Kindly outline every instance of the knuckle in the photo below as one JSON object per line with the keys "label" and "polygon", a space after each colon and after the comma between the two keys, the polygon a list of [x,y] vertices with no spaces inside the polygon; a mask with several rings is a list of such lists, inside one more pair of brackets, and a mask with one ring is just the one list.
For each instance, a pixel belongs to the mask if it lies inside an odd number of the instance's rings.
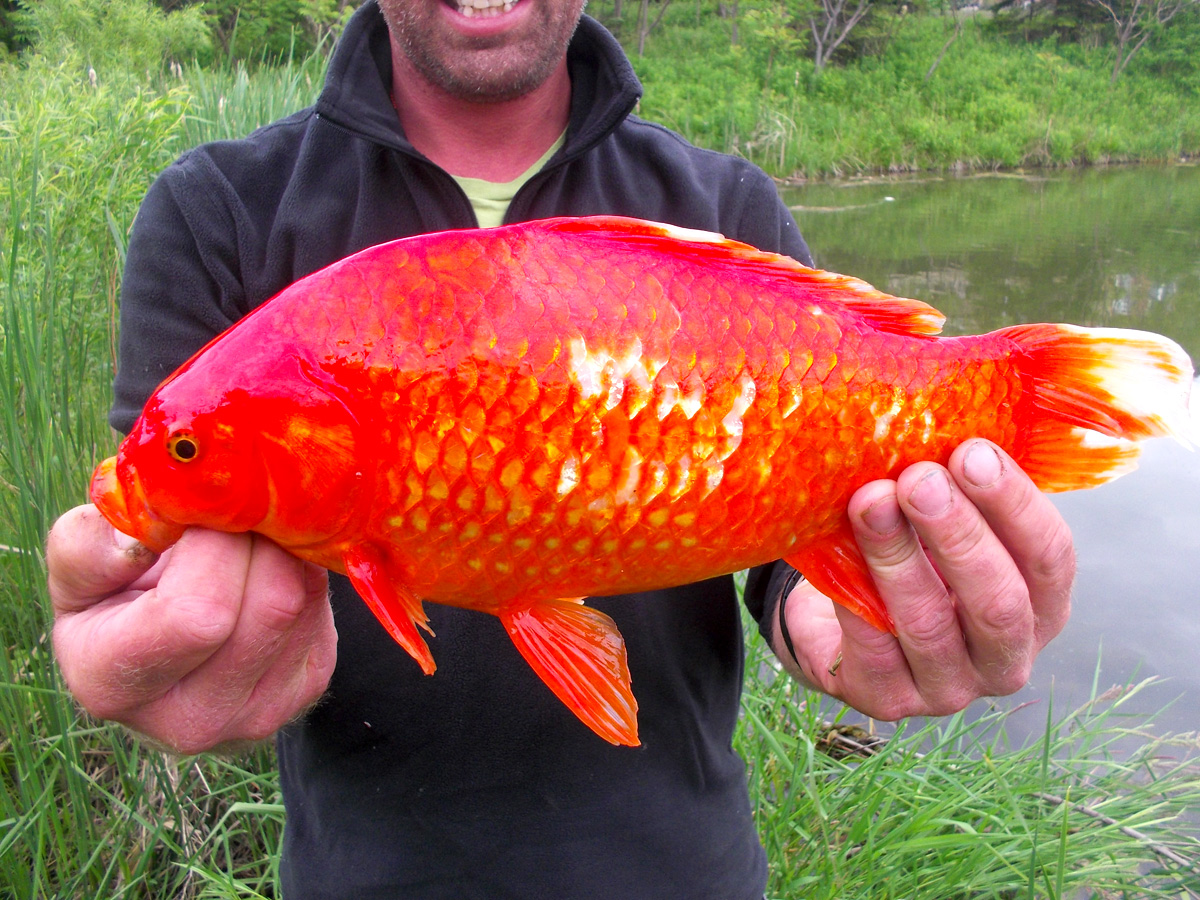
{"label": "knuckle", "polygon": [[1034,616],[1028,592],[1017,579],[1013,579],[992,596],[990,601],[973,611],[972,619],[978,629],[991,636],[1003,636],[1011,643],[1018,643],[1029,638],[1033,634]]}
{"label": "knuckle", "polygon": [[272,708],[257,713],[246,718],[239,728],[239,739],[256,742],[266,740],[274,735],[288,721],[288,717],[280,716],[277,710]]}
{"label": "knuckle", "polygon": [[1030,561],[1032,575],[1045,582],[1062,582],[1068,590],[1076,574],[1076,560],[1074,544],[1066,524],[1060,522],[1046,537]]}
{"label": "knuckle", "polygon": [[210,750],[222,742],[220,736],[213,734],[208,729],[192,728],[185,728],[182,732],[168,737],[164,740],[160,739],[172,752],[182,756],[194,756]]}
{"label": "knuckle", "polygon": [[903,621],[897,621],[904,643],[926,655],[938,653],[942,649],[950,650],[961,641],[961,634],[952,606],[944,593],[926,595],[908,605],[903,614]]}
{"label": "knuckle", "polygon": [[870,714],[881,721],[894,722],[912,715],[919,714],[919,706],[908,699],[893,698],[881,701],[877,707],[873,707]]}
{"label": "knuckle", "polygon": [[127,703],[124,702],[124,698],[113,692],[97,689],[92,684],[73,684],[66,678],[68,689],[79,706],[92,717],[105,721],[123,721],[129,711]]}
{"label": "knuckle", "polygon": [[1051,606],[1049,610],[1040,613],[1035,624],[1036,630],[1036,637],[1039,649],[1060,633],[1066,626],[1071,614],[1072,602],[1069,592],[1063,599],[1061,603]]}
{"label": "knuckle", "polygon": [[1032,673],[1032,662],[1026,661],[1014,665],[1001,671],[992,681],[989,686],[989,694],[993,696],[1007,696],[1017,692],[1027,685]]}
{"label": "knuckle", "polygon": [[952,715],[962,711],[980,696],[979,692],[965,685],[957,684],[939,689],[932,697],[926,699],[926,715],[941,717]]}
{"label": "knuckle", "polygon": [[952,527],[942,530],[936,535],[931,534],[932,543],[936,548],[939,559],[949,567],[963,566],[977,559],[990,534],[983,519],[977,516],[962,516],[952,523]]}
{"label": "knuckle", "polygon": [[161,603],[170,605],[169,619],[166,624],[167,640],[184,652],[190,652],[214,649],[229,640],[235,629],[239,616],[239,606],[214,597],[196,594],[186,594],[162,599]]}
{"label": "knuckle", "polygon": [[255,603],[254,610],[255,619],[266,630],[281,634],[290,630],[297,622],[306,608],[307,595],[301,588],[294,590],[273,590],[264,595]]}

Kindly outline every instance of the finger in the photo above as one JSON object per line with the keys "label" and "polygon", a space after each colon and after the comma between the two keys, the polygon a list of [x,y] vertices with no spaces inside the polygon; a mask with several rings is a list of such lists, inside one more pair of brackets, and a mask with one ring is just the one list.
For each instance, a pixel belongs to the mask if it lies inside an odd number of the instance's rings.
{"label": "finger", "polygon": [[[917,532],[907,520],[898,492],[902,488],[894,481],[877,481],[864,486],[851,498],[849,513],[855,536],[875,582],[895,622],[899,647],[907,661],[907,672],[892,670],[889,676],[890,693],[901,691],[905,674],[934,712],[959,706],[971,692],[973,679],[967,648],[951,595],[923,548]],[[954,505],[948,476],[939,466],[921,465],[906,470],[908,492],[917,490],[922,500],[939,507]],[[879,654],[884,648],[872,647],[878,640],[862,637],[861,652]]]}
{"label": "finger", "polygon": [[313,637],[331,620],[324,571],[298,560],[265,538],[254,537],[239,618],[227,641],[200,667],[185,677],[171,699],[184,719],[193,718],[198,725],[224,728],[258,713],[261,707],[287,707],[284,719],[294,713],[295,680],[302,676]]}
{"label": "finger", "polygon": [[914,465],[901,474],[897,488],[902,508],[956,602],[955,612],[968,654],[961,678],[971,676],[979,680],[978,690],[991,694],[1013,692],[1027,681],[1032,660],[1034,619],[1024,579],[1004,546],[982,514],[962,491],[946,469],[930,463]]}
{"label": "finger", "polygon": [[[822,595],[808,583],[803,582],[790,593],[785,611],[799,669],[789,666],[785,650],[781,658],[793,674],[799,674],[805,682],[870,716],[890,721],[928,711],[928,705],[917,689],[902,648],[894,636],[875,628],[843,606]],[[781,647],[783,642],[775,641],[772,646]]]}
{"label": "finger", "polygon": [[80,702],[96,716],[126,721],[129,712],[160,697],[212,655],[228,639],[238,621],[252,544],[249,535],[235,535],[190,528],[170,551],[156,586],[132,596],[111,596],[85,612],[59,621],[55,627],[55,643],[64,677]]}
{"label": "finger", "polygon": [[337,634],[328,597],[326,570],[306,563],[306,579],[318,589],[308,591],[308,601],[279,651],[274,663],[263,675],[255,686],[234,726],[240,739],[258,740],[267,737],[308,709],[325,693],[336,662]]}
{"label": "finger", "polygon": [[75,614],[130,585],[156,562],[157,556],[142,544],[115,530],[103,517],[94,505],[88,504],[68,510],[53,525],[47,538],[46,549],[49,591],[55,616]]}
{"label": "finger", "polygon": [[959,447],[951,457],[949,468],[964,493],[978,508],[1020,572],[1026,584],[1035,622],[1035,649],[1039,650],[1063,629],[1070,615],[1071,594],[1076,568],[1073,540],[1066,522],[1053,504],[1003,450],[984,440],[972,440]]}

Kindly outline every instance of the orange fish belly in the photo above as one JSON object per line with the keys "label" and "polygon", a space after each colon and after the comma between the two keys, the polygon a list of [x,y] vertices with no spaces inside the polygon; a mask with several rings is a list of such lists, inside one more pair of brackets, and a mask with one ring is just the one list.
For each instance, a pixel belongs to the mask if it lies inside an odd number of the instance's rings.
{"label": "orange fish belly", "polygon": [[[427,673],[435,667],[422,635],[425,599],[497,614],[526,659],[584,722],[613,743],[636,744],[636,711],[620,636],[609,619],[579,599],[682,584],[785,557],[825,591],[883,629],[892,625],[851,537],[844,509],[855,488],[923,459],[944,460],[963,439],[980,435],[1003,445],[1047,490],[1089,486],[1120,474],[1136,453],[1129,440],[1185,431],[1190,364],[1180,349],[1157,335],[1025,325],[977,337],[935,338],[942,317],[923,303],[889,297],[854,279],[820,271],[710,235],[630,219],[550,220],[492,230],[440,233],[373,247],[297,283],[213,342],[158,390],[122,450],[95,477],[92,495],[119,528],[162,537],[187,524],[262,532],[298,555],[349,575],[367,604]],[[242,482],[267,485],[234,510],[226,488]],[[255,472],[238,470],[233,447],[255,446]]]}

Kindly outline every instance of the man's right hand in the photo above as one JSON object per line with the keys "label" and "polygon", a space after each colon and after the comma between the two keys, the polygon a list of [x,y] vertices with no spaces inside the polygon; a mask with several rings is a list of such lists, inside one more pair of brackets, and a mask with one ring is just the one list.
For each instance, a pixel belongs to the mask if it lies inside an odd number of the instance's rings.
{"label": "man's right hand", "polygon": [[53,644],[66,684],[81,705],[94,716],[117,721],[180,753],[191,754],[241,742],[265,739],[309,707],[324,693],[336,663],[336,638],[325,570],[296,559],[263,537],[193,528],[160,557],[131,539],[117,533],[92,505],[67,511],[54,525],[47,540],[47,562],[54,615]]}

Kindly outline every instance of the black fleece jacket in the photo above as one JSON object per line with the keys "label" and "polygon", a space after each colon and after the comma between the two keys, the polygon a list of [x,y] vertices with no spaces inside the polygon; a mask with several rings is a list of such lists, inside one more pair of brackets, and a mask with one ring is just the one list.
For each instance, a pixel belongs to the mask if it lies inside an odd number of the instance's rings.
{"label": "black fleece jacket", "polygon": [[[752,823],[743,765],[731,748],[743,667],[742,633],[732,580],[728,577],[670,590],[590,601],[615,619],[627,641],[643,747],[611,748],[576,720],[525,665],[496,619],[470,611],[431,606],[436,675],[427,678],[385,633],[342,577],[331,579],[339,658],[328,694],[315,710],[279,734],[278,747],[287,817],[281,872],[284,898],[722,898],[761,898],[767,866]],[[240,140],[207,145],[183,155],[151,187],[134,225],[122,292],[120,358],[111,422],[127,431],[153,388],[202,344],[294,280],[364,247],[410,234],[476,225],[469,202],[452,178],[417,152],[404,137],[389,99],[392,75],[387,30],[372,0],[355,14],[336,51],[318,103]],[[807,247],[768,177],[744,160],[697,149],[670,131],[631,115],[642,90],[619,46],[601,26],[585,17],[569,48],[572,106],[565,146],[519,192],[506,215],[509,222],[556,215],[621,214],[713,231],[809,262]],[[748,602],[761,615],[767,578],[757,576]]]}

